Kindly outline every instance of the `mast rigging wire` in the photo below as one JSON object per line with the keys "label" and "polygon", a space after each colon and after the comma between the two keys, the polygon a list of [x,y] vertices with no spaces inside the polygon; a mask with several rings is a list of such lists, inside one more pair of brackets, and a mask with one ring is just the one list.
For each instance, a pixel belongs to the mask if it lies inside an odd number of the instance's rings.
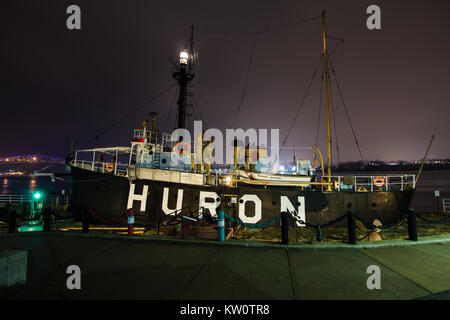
{"label": "mast rigging wire", "polygon": [[[142,104],[126,115],[105,129],[94,138],[90,140],[84,144],[80,147],[75,149],[76,150],[83,148],[87,145],[97,140],[110,130],[118,125],[145,107],[151,104],[152,103],[161,96],[172,89],[177,84],[175,83],[170,86],[164,90]],[[67,155],[68,157],[73,154],[73,150],[71,153]]]}
{"label": "mast rigging wire", "polygon": [[283,141],[281,148],[283,148],[292,129],[294,125],[299,113],[303,106],[305,100],[310,90],[317,73],[318,68],[321,62],[323,57],[322,58],[322,54],[318,62],[313,75],[311,79],[307,89],[296,112],[295,116],[289,128],[286,136],[284,140]]}
{"label": "mast rigging wire", "polygon": [[252,45],[250,53],[247,71],[244,86],[239,103],[237,111],[233,120],[229,128],[233,128],[234,125],[237,119],[241,109],[244,99],[247,89],[249,77],[251,70],[254,53],[255,44],[256,36],[254,36],[252,40]]}
{"label": "mast rigging wire", "polygon": [[232,35],[253,36],[261,34],[269,33],[274,32],[280,32],[293,27],[299,24],[304,24],[308,22],[314,21],[321,18],[321,16],[314,16],[316,17],[299,19],[291,23],[285,23],[276,27],[270,28],[266,27],[257,31],[240,30],[222,29],[216,29],[208,27],[196,27],[195,30],[201,32],[209,33],[213,34]]}
{"label": "mast rigging wire", "polygon": [[334,103],[333,98],[332,87],[330,84],[329,88],[330,94],[330,100],[332,116],[333,120],[334,134],[336,142],[336,147],[338,162],[338,168],[340,164],[340,155],[337,131],[336,124],[336,106]]}
{"label": "mast rigging wire", "polygon": [[320,125],[321,111],[322,101],[323,89],[324,71],[322,66],[321,83],[319,100],[318,117],[316,132],[315,148],[316,147],[317,149],[318,143],[319,131]]}
{"label": "mast rigging wire", "polygon": [[330,66],[332,70],[333,77],[335,81],[342,103],[343,106],[347,117],[347,119],[351,128],[354,139],[361,158],[363,162],[365,161],[361,151],[359,143],[354,129],[344,100],[343,95],[338,82],[332,63],[330,57],[327,57],[330,59],[328,59]]}
{"label": "mast rigging wire", "polygon": [[[178,88],[177,88],[174,93],[174,94],[170,107],[168,116],[166,118],[164,126],[164,130],[167,131],[167,127],[168,121],[172,113],[172,111],[174,108],[176,97],[178,93]],[[175,125],[174,127],[176,127],[176,122]]]}

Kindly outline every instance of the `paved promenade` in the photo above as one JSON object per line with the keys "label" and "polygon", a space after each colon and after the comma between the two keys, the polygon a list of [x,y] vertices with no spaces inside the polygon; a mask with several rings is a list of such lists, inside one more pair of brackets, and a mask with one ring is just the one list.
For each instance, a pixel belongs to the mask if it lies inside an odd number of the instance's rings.
{"label": "paved promenade", "polygon": [[[389,299],[414,299],[436,294],[430,298],[450,299],[450,237],[440,237],[413,243],[408,241],[372,242],[370,246],[339,244],[298,245],[284,246],[277,244],[268,245],[259,243],[231,242],[219,243],[212,241],[208,242],[141,239],[130,240],[125,237],[117,236],[30,233],[26,234],[0,235],[0,249],[24,249],[28,251],[28,266],[27,283],[24,288],[0,292],[0,299],[221,299]],[[81,269],[81,290],[69,290],[66,286],[67,275],[66,270],[69,265],[78,265]],[[378,265],[381,271],[381,289],[368,290],[366,283],[368,278],[367,266]]]}

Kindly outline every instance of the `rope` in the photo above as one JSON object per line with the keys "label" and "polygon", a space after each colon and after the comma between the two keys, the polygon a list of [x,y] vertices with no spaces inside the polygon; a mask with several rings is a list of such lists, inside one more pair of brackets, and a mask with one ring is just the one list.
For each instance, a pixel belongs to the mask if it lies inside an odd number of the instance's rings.
{"label": "rope", "polygon": [[247,89],[248,81],[252,65],[253,58],[255,45],[256,37],[257,36],[254,36],[252,41],[252,45],[250,53],[247,71],[243,90],[241,96],[236,114],[229,128],[233,128],[234,124],[237,119],[241,109],[246,92]]}

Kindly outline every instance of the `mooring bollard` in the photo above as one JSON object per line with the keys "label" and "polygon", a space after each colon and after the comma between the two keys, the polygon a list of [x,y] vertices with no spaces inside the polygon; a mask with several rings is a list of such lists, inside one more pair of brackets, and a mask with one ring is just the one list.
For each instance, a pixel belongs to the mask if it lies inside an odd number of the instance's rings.
{"label": "mooring bollard", "polygon": [[416,214],[415,210],[410,208],[409,210],[408,208],[408,214],[407,218],[408,226],[408,230],[409,240],[416,241],[417,241],[416,219]]}
{"label": "mooring bollard", "polygon": [[51,212],[49,207],[45,208],[43,213],[44,217],[44,222],[43,231],[45,232],[49,232],[50,230],[50,224]]}
{"label": "mooring bollard", "polygon": [[282,244],[287,245],[289,244],[289,236],[288,238],[289,230],[289,213],[287,212],[282,212],[281,215],[281,226],[282,240]]}
{"label": "mooring bollard", "polygon": [[89,214],[88,210],[85,210],[84,212],[83,219],[83,223],[82,232],[84,233],[88,233],[89,231]]}
{"label": "mooring bollard", "polygon": [[348,243],[351,244],[356,244],[356,230],[355,213],[351,212],[348,212],[347,216],[348,218]]}
{"label": "mooring bollard", "polygon": [[218,215],[218,241],[223,242],[224,242],[225,238],[225,227],[224,212],[223,210],[219,210]]}
{"label": "mooring bollard", "polygon": [[133,236],[134,234],[134,213],[133,208],[129,208],[131,209],[128,209],[128,217],[127,221],[128,227],[128,236]]}
{"label": "mooring bollard", "polygon": [[9,226],[8,233],[15,233],[16,229],[16,211],[14,210],[11,211],[8,207],[9,213],[9,218],[8,216],[9,222]]}

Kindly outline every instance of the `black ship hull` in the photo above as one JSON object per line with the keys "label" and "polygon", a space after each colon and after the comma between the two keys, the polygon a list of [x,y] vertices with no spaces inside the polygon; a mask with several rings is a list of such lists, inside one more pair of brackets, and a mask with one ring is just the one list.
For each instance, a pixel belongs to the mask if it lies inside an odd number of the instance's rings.
{"label": "black ship hull", "polygon": [[[228,215],[233,216],[246,223],[260,224],[271,220],[283,211],[296,211],[302,219],[312,224],[325,224],[338,218],[350,211],[368,222],[378,219],[385,225],[397,221],[407,210],[412,198],[413,190],[378,192],[366,192],[303,190],[297,187],[274,187],[246,186],[238,187],[216,186],[200,186],[148,180],[135,180],[130,182],[128,178],[105,173],[98,173],[76,167],[70,165],[70,204],[78,216],[89,210],[98,222],[111,221],[126,223],[126,213],[128,208],[133,208],[136,224],[142,223],[151,224],[175,212],[181,212],[185,215],[208,217],[214,216],[219,208],[223,209]],[[343,219],[339,224],[342,226],[346,223]]]}

